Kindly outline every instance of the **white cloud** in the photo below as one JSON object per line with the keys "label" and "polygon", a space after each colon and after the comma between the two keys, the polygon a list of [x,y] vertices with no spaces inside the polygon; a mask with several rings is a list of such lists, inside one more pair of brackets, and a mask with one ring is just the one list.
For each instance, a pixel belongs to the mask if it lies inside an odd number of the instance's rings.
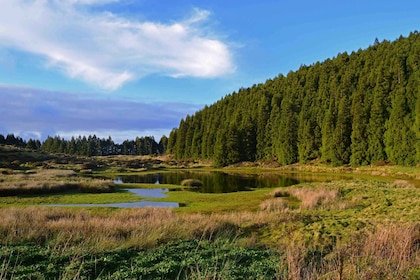
{"label": "white cloud", "polygon": [[208,11],[196,9],[191,17],[185,20],[168,24],[153,22],[142,22],[116,15],[111,12],[91,12],[82,6],[107,4],[118,0],[67,0],[63,1],[49,0],[0,0],[0,47],[15,49],[45,57],[47,65],[53,69],[59,69],[68,76],[110,90],[115,90],[127,82],[154,73],[176,77],[188,76],[205,78],[222,76],[235,71],[230,50],[227,44],[208,34],[201,25],[210,16]]}

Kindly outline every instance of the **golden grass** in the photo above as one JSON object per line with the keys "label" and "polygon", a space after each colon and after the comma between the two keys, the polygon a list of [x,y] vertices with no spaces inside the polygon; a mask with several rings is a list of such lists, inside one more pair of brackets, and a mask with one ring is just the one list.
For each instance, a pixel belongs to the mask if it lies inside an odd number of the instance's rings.
{"label": "golden grass", "polygon": [[287,204],[282,198],[276,197],[274,198],[272,198],[264,200],[260,205],[260,209],[263,211],[279,212],[283,211],[287,211],[289,208]]}
{"label": "golden grass", "polygon": [[[348,241],[338,243],[330,250],[317,250],[301,241],[293,240],[282,248],[286,253],[283,260],[287,264],[288,270],[288,279],[296,280],[305,279],[311,280],[320,279],[417,279],[420,267],[420,224],[393,225],[382,225],[377,226],[370,230],[354,233]],[[411,278],[406,277],[411,274]]]}
{"label": "golden grass", "polygon": [[109,180],[82,180],[84,179],[76,181],[71,181],[41,180],[26,180],[12,181],[0,182],[0,196],[7,196],[39,194],[54,193],[58,193],[71,191],[75,191],[91,193],[97,193],[110,192],[114,191],[115,187],[113,181]]}
{"label": "golden grass", "polygon": [[81,242],[97,248],[109,248],[122,247],[146,248],[178,239],[203,238],[211,239],[222,236],[235,236],[239,234],[241,225],[249,223],[253,224],[267,223],[268,215],[261,215],[257,213],[241,213],[205,215],[201,214],[175,214],[171,209],[151,208],[140,208],[116,210],[105,215],[85,210],[77,210],[49,207],[30,207],[26,208],[0,208],[0,234],[2,243],[31,242],[41,243],[47,242],[79,244]]}
{"label": "golden grass", "polygon": [[322,207],[329,205],[333,202],[340,198],[340,194],[339,190],[335,189],[329,189],[322,187],[312,188],[302,187],[300,188],[292,188],[284,189],[286,188],[277,189],[271,192],[270,198],[262,202],[260,206],[262,210],[283,209],[287,209],[287,203],[281,198],[287,198],[291,196],[296,197],[300,202],[300,209],[312,209]]}
{"label": "golden grass", "polygon": [[310,189],[304,188],[297,188],[293,189],[290,189],[289,192],[292,195],[298,198],[301,202],[301,209],[311,209],[327,205],[336,200],[339,196],[339,190],[331,190],[323,188]]}
{"label": "golden grass", "polygon": [[75,171],[71,170],[55,169],[35,169],[24,172],[15,172],[8,175],[0,175],[0,196],[7,196],[39,194],[54,193],[58,193],[72,191],[95,193],[104,192],[112,192],[115,186],[112,180],[90,179],[88,178],[78,177]]}
{"label": "golden grass", "polygon": [[64,249],[83,246],[84,250],[91,252],[121,248],[145,249],[176,240],[200,239],[213,240],[220,238],[231,238],[233,242],[247,246],[262,246],[261,239],[267,228],[272,229],[281,228],[286,239],[270,244],[277,247],[283,253],[278,262],[287,266],[287,279],[401,279],[410,274],[410,271],[420,266],[420,225],[415,223],[401,224],[380,224],[354,233],[347,239],[338,240],[330,247],[318,247],[309,240],[302,237],[298,230],[299,217],[291,211],[229,212],[231,213],[205,215],[197,213],[193,214],[176,214],[172,209],[142,208],[104,211],[39,207],[30,207],[26,208],[0,208],[0,235],[2,244],[33,242]]}

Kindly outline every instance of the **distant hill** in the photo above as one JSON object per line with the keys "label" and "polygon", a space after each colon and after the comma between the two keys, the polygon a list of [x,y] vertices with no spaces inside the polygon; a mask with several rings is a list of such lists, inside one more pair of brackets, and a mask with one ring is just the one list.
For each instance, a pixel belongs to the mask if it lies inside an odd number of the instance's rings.
{"label": "distant hill", "polygon": [[401,37],[393,42],[375,40],[375,44],[364,50],[339,54],[334,58],[308,66],[301,66],[299,70],[290,72],[285,76],[281,75],[264,83],[245,88],[226,96],[211,106],[207,106],[193,115],[181,120],[179,127],[172,131],[168,140],[168,151],[174,154],[176,158],[213,159],[216,166],[223,166],[242,161],[249,161],[274,159],[282,164],[303,163],[316,159],[335,165],[350,164],[356,166],[388,161],[400,165],[414,165],[420,162],[420,56],[420,36],[416,30],[407,37]]}

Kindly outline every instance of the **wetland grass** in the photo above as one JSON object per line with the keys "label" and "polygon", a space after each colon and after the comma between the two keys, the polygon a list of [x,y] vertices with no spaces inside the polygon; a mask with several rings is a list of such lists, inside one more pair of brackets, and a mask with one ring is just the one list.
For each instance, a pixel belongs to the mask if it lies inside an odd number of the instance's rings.
{"label": "wetland grass", "polygon": [[[214,279],[229,279],[257,275],[262,279],[420,279],[420,244],[419,206],[420,189],[410,182],[417,169],[399,170],[401,178],[379,180],[351,180],[322,183],[306,183],[278,189],[256,189],[252,191],[221,194],[208,194],[181,190],[182,186],[172,186],[179,191],[168,192],[168,197],[157,201],[176,201],[185,206],[175,209],[139,208],[135,209],[85,208],[81,209],[27,206],[36,203],[54,203],[93,200],[115,201],[132,195],[123,192],[96,194],[69,193],[28,196],[12,196],[0,198],[0,258],[1,268],[0,275],[4,277],[74,279],[80,278],[93,279],[99,276],[106,279],[143,278],[201,279],[207,277]],[[40,184],[45,183],[95,181],[89,178],[81,178],[72,171],[44,171],[14,170],[4,169],[0,178],[1,184],[36,181]],[[385,165],[383,173],[396,169]],[[362,168],[360,172],[367,174],[373,171]],[[243,274],[229,274],[230,270]],[[267,274],[263,274],[263,268],[267,270]]]}
{"label": "wetland grass", "polygon": [[51,169],[39,169],[37,170],[30,170],[26,172],[14,172],[7,175],[0,175],[0,197],[3,196],[32,195],[57,193],[72,192],[95,193],[101,193],[112,192],[116,189],[113,180],[93,179],[78,177],[75,171],[71,170]]}

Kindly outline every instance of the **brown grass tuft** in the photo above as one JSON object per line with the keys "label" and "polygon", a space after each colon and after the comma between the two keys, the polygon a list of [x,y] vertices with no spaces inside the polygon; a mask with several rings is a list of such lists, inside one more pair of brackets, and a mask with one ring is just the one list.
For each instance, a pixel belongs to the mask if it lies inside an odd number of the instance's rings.
{"label": "brown grass tuft", "polygon": [[294,189],[290,189],[288,192],[292,195],[298,198],[301,202],[301,209],[312,209],[318,207],[327,205],[339,198],[340,194],[338,190],[331,190],[323,188],[310,189],[304,188],[298,188]]}
{"label": "brown grass tuft", "polygon": [[289,208],[288,207],[287,205],[282,198],[276,197],[277,198],[272,198],[264,200],[260,205],[260,209],[263,211],[280,212],[285,211]]}

